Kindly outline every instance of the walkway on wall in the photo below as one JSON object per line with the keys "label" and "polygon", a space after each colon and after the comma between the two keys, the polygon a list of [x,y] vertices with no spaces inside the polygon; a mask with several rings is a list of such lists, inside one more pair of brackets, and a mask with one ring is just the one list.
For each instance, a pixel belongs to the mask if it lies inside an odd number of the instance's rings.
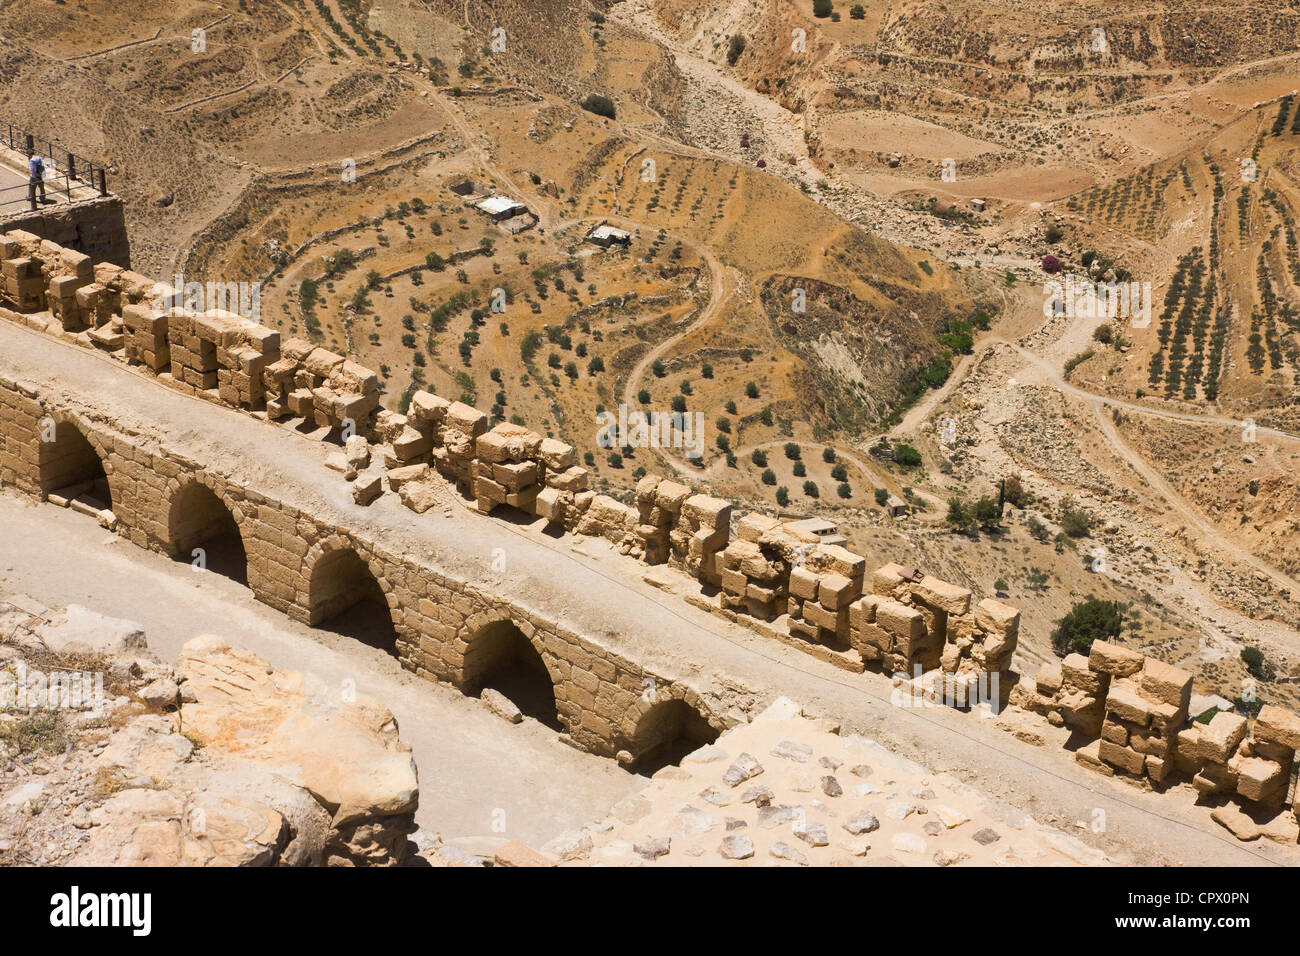
{"label": "walkway on wall", "polygon": [[[0,375],[35,384],[55,406],[71,406],[88,417],[127,425],[178,453],[251,488],[264,488],[319,520],[345,524],[396,553],[410,555],[449,576],[468,581],[493,598],[530,609],[669,678],[690,675],[700,690],[721,690],[724,682],[747,687],[766,697],[787,695],[907,753],[921,755],[936,769],[954,769],[976,786],[1019,802],[1032,793],[1038,814],[1085,821],[1103,808],[1110,833],[1144,833],[1145,862],[1227,865],[1268,860],[1275,847],[1242,846],[1222,833],[1203,811],[1168,796],[1147,795],[1078,766],[1056,747],[1030,747],[987,721],[945,708],[903,708],[892,705],[889,678],[877,674],[852,675],[692,607],[643,581],[642,568],[600,541],[586,541],[576,554],[569,541],[555,541],[533,526],[522,527],[457,508],[446,518],[439,509],[417,516],[388,493],[366,509],[351,502],[350,486],[324,464],[330,448],[287,433],[284,429],[171,391],[126,369],[112,359],[0,321]],[[5,564],[21,566],[27,558],[11,553]],[[219,614],[199,625],[219,630]],[[117,560],[135,560],[115,546]]]}
{"label": "walkway on wall", "polygon": [[[184,564],[136,547],[79,516],[31,501],[7,488],[0,495],[0,595],[9,590],[29,594],[51,607],[77,602],[98,612],[135,621],[145,628],[150,648],[163,660],[174,661],[187,639],[212,632],[267,659],[273,666],[312,673],[331,686],[379,699],[397,718],[402,740],[412,745],[420,779],[419,825],[448,839],[473,836],[504,836],[538,846],[560,833],[597,818],[644,783],[609,760],[568,747],[552,730],[531,722],[512,727],[451,686],[428,683],[403,670],[388,655],[293,621],[255,600],[249,589],[218,575],[196,575]],[[494,809],[505,810],[505,834],[492,834]]]}

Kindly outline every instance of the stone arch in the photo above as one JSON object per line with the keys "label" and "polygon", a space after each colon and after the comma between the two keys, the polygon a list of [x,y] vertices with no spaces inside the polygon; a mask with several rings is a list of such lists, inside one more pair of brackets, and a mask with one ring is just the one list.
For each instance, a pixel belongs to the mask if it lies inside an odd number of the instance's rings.
{"label": "stone arch", "polygon": [[355,547],[344,544],[320,549],[307,569],[308,589],[308,624],[349,637],[393,655],[397,654],[398,635],[393,617],[395,611],[381,583],[382,573],[376,573]]}
{"label": "stone arch", "polygon": [[556,730],[565,730],[557,709],[556,680],[544,650],[529,636],[535,633],[529,622],[517,623],[509,613],[497,610],[471,616],[466,622],[464,631],[467,643],[460,671],[460,685],[465,694],[476,695],[486,688],[494,689],[510,699],[523,713]]}
{"label": "stone arch", "polygon": [[189,562],[196,560],[195,549],[201,549],[205,568],[245,585],[249,584],[248,557],[236,513],[238,509],[200,477],[194,477],[175,490],[170,498],[167,520],[167,542],[170,553],[175,559]]}
{"label": "stone arch", "polygon": [[[96,436],[71,419],[51,417],[38,421],[38,468],[40,487],[42,494],[57,493],[64,497],[72,498],[83,494],[106,509],[112,509],[113,497],[110,483],[107,452]],[[50,422],[54,423],[52,441],[47,439],[47,428]]]}
{"label": "stone arch", "polygon": [[699,704],[697,695],[692,692],[668,696],[661,696],[641,711],[629,736],[627,749],[632,758],[623,763],[630,770],[651,775],[666,766],[679,764],[684,757],[695,750],[716,741],[721,732]]}

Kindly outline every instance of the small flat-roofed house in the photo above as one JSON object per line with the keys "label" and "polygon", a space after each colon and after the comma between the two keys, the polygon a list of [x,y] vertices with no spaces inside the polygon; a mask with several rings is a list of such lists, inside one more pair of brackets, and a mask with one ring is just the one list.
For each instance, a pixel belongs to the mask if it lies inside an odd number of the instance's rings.
{"label": "small flat-roofed house", "polygon": [[476,208],[485,213],[494,222],[498,222],[528,213],[527,207],[520,203],[508,197],[500,195],[493,195],[476,204]]}
{"label": "small flat-roofed house", "polygon": [[848,540],[837,532],[837,524],[819,517],[811,517],[790,522],[790,526],[799,530],[815,535],[821,544],[845,546]]}
{"label": "small flat-roofed house", "polygon": [[629,246],[631,241],[631,233],[605,224],[601,224],[586,235],[588,240],[600,246],[607,248],[615,244]]}
{"label": "small flat-roofed house", "polygon": [[981,198],[975,198],[970,201],[971,208],[977,212],[982,212],[986,211],[987,205],[985,200]]}

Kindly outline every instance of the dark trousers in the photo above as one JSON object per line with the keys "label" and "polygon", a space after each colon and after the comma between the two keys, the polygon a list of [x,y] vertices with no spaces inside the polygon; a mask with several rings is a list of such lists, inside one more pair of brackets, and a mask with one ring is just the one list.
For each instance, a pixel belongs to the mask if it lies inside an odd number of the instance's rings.
{"label": "dark trousers", "polygon": [[37,201],[37,191],[39,188],[40,202],[46,202],[46,196],[44,178],[37,176],[33,176],[29,178],[29,199],[34,208]]}

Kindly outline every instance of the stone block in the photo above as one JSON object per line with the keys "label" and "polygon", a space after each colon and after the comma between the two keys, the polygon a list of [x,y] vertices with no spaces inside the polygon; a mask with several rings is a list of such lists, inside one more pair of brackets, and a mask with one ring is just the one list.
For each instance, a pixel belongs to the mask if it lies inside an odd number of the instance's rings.
{"label": "stone block", "polygon": [[1089,665],[1092,670],[1118,677],[1126,677],[1141,671],[1143,664],[1143,655],[1110,642],[1094,640],[1089,656]]}

